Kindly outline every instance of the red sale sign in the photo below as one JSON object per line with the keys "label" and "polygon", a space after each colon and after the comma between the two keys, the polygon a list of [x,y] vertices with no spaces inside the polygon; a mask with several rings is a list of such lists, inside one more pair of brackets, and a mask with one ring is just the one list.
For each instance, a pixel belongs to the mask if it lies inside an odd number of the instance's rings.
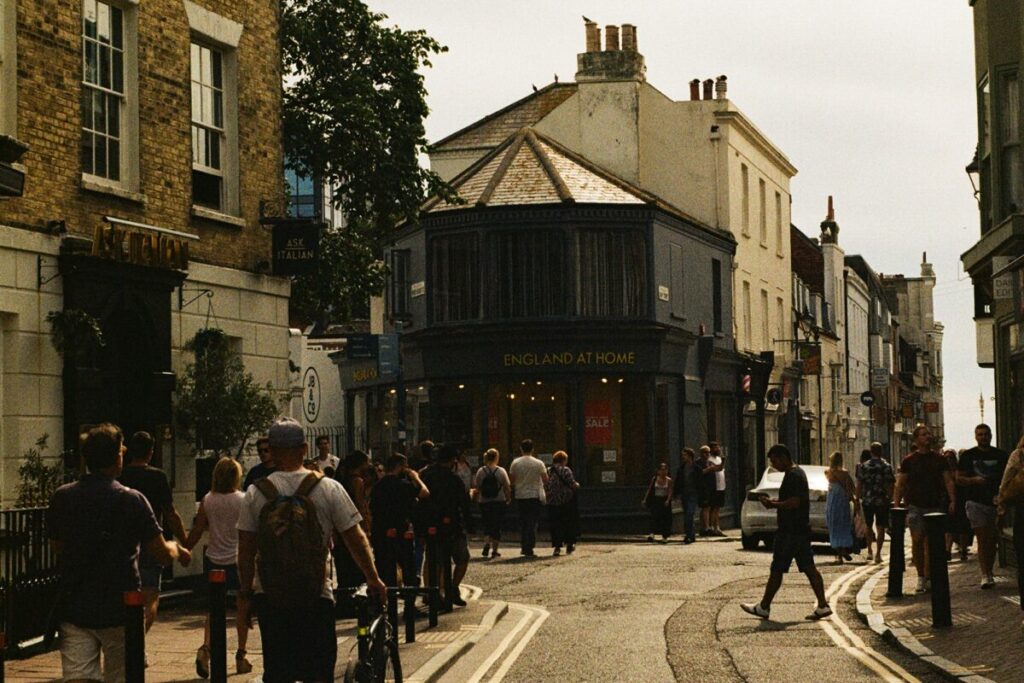
{"label": "red sale sign", "polygon": [[605,445],[611,442],[612,438],[611,417],[611,406],[609,401],[586,401],[584,413],[585,429],[585,445]]}

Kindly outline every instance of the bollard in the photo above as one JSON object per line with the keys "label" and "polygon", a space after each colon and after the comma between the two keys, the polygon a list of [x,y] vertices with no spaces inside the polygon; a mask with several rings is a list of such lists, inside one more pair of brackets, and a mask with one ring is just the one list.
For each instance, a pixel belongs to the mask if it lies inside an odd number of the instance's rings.
{"label": "bollard", "polygon": [[932,611],[932,626],[937,628],[952,626],[948,570],[945,549],[945,534],[947,523],[947,513],[929,513],[924,515],[927,533],[928,559],[930,588]]}
{"label": "bollard", "polygon": [[415,605],[416,589],[407,587],[402,589],[404,598],[404,611],[403,616],[405,624],[406,639],[406,643],[415,643],[415,622],[416,616]]}
{"label": "bollard", "polygon": [[5,658],[6,656],[6,633],[0,630],[0,683],[4,683]]}
{"label": "bollard", "polygon": [[397,633],[398,621],[398,588],[390,587],[387,590],[387,605],[388,619]]}
{"label": "bollard", "polygon": [[427,587],[429,601],[428,604],[428,625],[432,628],[437,627],[438,623],[438,616],[439,606],[438,591],[436,587]]}
{"label": "bollard", "polygon": [[886,596],[892,598],[903,598],[903,586],[905,567],[905,531],[906,509],[901,507],[893,507],[890,511],[890,550],[888,583]]}
{"label": "bollard", "polygon": [[210,570],[208,576],[210,595],[209,613],[210,621],[210,680],[214,683],[225,683],[227,676],[227,645],[226,622],[226,572],[222,570]]}
{"label": "bollard", "polygon": [[453,583],[453,572],[452,555],[450,535],[446,535],[441,544],[442,548],[440,556],[442,564],[442,571],[444,595],[443,607],[446,612],[451,612],[454,608],[453,600],[454,596]]}
{"label": "bollard", "polygon": [[141,591],[126,591],[123,598],[126,611],[125,634],[125,683],[142,683],[145,679],[145,638],[144,615],[144,599]]}
{"label": "bollard", "polygon": [[438,586],[437,565],[437,528],[432,526],[428,528],[426,545],[427,582],[427,586],[436,588]]}

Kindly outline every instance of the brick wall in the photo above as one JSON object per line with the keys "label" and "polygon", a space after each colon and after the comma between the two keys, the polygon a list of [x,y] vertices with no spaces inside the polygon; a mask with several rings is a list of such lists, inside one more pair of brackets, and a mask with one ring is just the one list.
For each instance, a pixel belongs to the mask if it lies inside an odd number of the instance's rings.
{"label": "brick wall", "polygon": [[138,6],[140,189],[144,203],[82,189],[80,156],[81,32],[82,11],[80,0],[35,0],[17,2],[18,104],[18,138],[31,147],[22,160],[28,171],[24,197],[0,203],[0,223],[41,231],[46,221],[65,219],[69,232],[90,236],[104,214],[196,234],[202,239],[190,252],[193,260],[251,271],[257,261],[269,258],[269,233],[258,226],[259,200],[281,200],[283,189],[280,133],[281,85],[278,42],[278,3],[274,0],[197,0],[204,8],[245,25],[238,49],[238,91],[241,213],[246,226],[233,226],[191,216],[190,30],[182,0],[142,1]]}

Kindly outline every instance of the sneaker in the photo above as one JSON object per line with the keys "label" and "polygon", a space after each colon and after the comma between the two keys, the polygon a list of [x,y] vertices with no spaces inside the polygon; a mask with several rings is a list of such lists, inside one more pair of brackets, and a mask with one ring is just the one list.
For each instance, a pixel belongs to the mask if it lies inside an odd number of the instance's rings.
{"label": "sneaker", "polygon": [[210,672],[210,655],[209,648],[205,645],[198,648],[195,661],[195,668],[197,676],[203,679],[209,678]]}
{"label": "sneaker", "polygon": [[918,577],[917,582],[915,589],[915,593],[923,593],[927,591],[927,580],[923,577]]}
{"label": "sneaker", "polygon": [[466,601],[459,595],[457,595],[452,597],[451,603],[456,606],[462,607],[466,607],[467,605]]}
{"label": "sneaker", "polygon": [[981,589],[992,589],[995,585],[994,577],[992,575],[988,575],[983,578],[980,585]]}
{"label": "sneaker", "polygon": [[552,556],[560,556],[561,554],[561,547],[557,547],[553,549]]}
{"label": "sneaker", "polygon": [[246,657],[246,650],[238,650],[235,656],[237,674],[247,674],[251,672],[253,668],[252,665]]}
{"label": "sneaker", "polygon": [[743,611],[754,616],[756,616],[762,619],[768,619],[770,614],[770,610],[766,609],[759,603],[742,603],[740,606]]}
{"label": "sneaker", "polygon": [[492,558],[496,558],[501,557],[501,555],[499,551],[495,549],[491,555]]}
{"label": "sneaker", "polygon": [[482,557],[484,558],[488,558],[490,553],[490,544],[486,544],[483,546],[482,553]]}
{"label": "sneaker", "polygon": [[654,537],[652,534],[648,534],[650,535],[647,535],[646,540],[648,542],[654,542]]}
{"label": "sneaker", "polygon": [[712,531],[712,535],[716,537],[724,537],[727,535],[720,529],[715,529]]}
{"label": "sneaker", "polygon": [[821,607],[816,607],[813,612],[805,617],[806,620],[817,621],[831,616],[833,612],[829,605]]}
{"label": "sneaker", "polygon": [[573,554],[575,548],[574,544],[568,544],[566,550],[566,554],[569,555]]}

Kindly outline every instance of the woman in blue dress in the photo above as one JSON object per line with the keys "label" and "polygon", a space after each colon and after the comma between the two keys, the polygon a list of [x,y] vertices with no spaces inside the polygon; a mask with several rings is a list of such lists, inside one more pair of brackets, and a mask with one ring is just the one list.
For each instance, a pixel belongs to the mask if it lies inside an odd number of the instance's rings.
{"label": "woman in blue dress", "polygon": [[855,547],[851,501],[855,501],[855,485],[850,474],[843,466],[843,457],[841,452],[834,452],[830,458],[830,465],[826,472],[829,485],[826,501],[826,522],[828,527],[831,547],[835,550],[838,564],[852,560],[851,552]]}

